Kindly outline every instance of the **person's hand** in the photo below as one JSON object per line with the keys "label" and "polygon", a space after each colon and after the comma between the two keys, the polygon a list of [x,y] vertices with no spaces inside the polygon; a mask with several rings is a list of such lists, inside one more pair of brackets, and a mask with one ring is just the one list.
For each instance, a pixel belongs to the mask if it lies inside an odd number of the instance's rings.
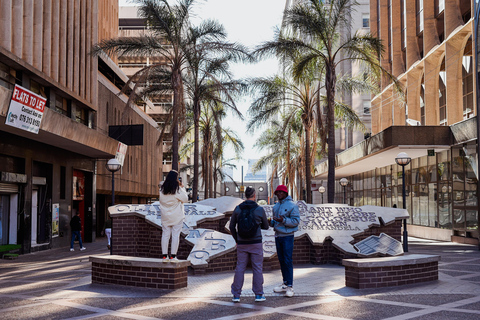
{"label": "person's hand", "polygon": [[284,218],[281,216],[277,217],[273,217],[274,220],[281,223],[284,221]]}

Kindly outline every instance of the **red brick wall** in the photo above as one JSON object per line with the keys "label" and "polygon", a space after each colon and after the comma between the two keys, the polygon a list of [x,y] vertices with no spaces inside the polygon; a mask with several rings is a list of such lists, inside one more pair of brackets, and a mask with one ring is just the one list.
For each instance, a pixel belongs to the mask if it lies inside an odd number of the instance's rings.
{"label": "red brick wall", "polygon": [[367,268],[362,268],[346,266],[345,271],[346,286],[360,289],[369,288],[374,288],[394,286],[430,281],[438,280],[438,261],[435,262],[398,266]]}
{"label": "red brick wall", "polygon": [[143,267],[120,265],[115,265],[92,262],[92,283],[107,284],[141,287],[161,289],[177,289],[187,287],[187,266],[175,268],[161,268]]}
{"label": "red brick wall", "polygon": [[[162,254],[161,247],[161,237],[162,233],[161,228],[148,224],[143,217],[131,216],[114,217],[113,221],[112,234],[112,247],[113,254],[120,255],[154,258],[160,258]],[[326,239],[322,245],[313,245],[307,236],[295,239],[293,260],[294,264],[341,264],[342,259],[353,258],[356,256],[350,254],[346,254],[334,247],[331,239]],[[195,273],[208,273],[234,270],[236,263],[236,252],[234,251],[211,260],[206,268],[195,268]],[[398,220],[388,225],[383,225],[379,227],[373,227],[360,235],[354,237],[354,241],[351,243],[356,243],[372,235],[379,235],[383,232],[400,241],[402,221]],[[216,221],[206,221],[199,224],[198,228],[212,229],[223,233],[227,232],[224,227],[231,215]],[[193,247],[181,236],[179,249],[177,254],[179,259],[186,260]],[[279,269],[278,259],[275,257],[264,260],[264,269],[267,270]]]}

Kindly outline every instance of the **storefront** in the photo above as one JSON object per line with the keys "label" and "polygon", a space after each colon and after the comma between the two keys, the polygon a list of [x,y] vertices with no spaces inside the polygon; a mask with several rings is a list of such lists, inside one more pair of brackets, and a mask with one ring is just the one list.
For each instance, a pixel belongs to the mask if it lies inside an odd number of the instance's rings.
{"label": "storefront", "polygon": [[[336,202],[343,203],[345,195],[348,203],[355,206],[372,205],[390,207],[394,206],[403,207],[402,190],[402,167],[395,163],[395,157],[400,152],[405,152],[413,159],[405,168],[406,207],[410,215],[409,224],[409,235],[442,240],[451,240],[468,243],[477,243],[479,236],[478,200],[477,195],[478,169],[477,141],[474,136],[475,131],[473,127],[475,119],[473,118],[443,129],[438,127],[392,127],[346,151],[337,155],[337,160],[336,179],[345,177],[349,182],[345,189],[336,182]],[[430,139],[430,144],[419,145],[415,141],[420,141],[419,136],[437,137],[437,141]],[[324,174],[316,177],[325,179]],[[355,156],[363,153],[362,157]],[[444,135],[447,129],[448,136]]]}

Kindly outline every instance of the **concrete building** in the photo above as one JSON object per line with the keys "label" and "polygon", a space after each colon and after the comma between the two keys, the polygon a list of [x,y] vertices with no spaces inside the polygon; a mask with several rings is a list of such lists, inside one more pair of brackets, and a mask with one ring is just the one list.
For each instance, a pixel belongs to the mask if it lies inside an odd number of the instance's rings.
{"label": "concrete building", "polygon": [[262,168],[262,169],[254,173],[253,168],[258,160],[259,159],[248,159],[248,167],[246,175],[244,177],[244,181],[248,182],[252,181],[265,182],[267,181],[267,172],[266,168]]}
{"label": "concrete building", "polygon": [[[381,93],[373,97],[371,105],[372,125],[372,137],[337,155],[336,179],[346,177],[350,182],[346,189],[349,203],[355,205],[403,206],[402,195],[402,168],[394,162],[398,152],[405,152],[413,159],[405,168],[406,207],[411,215],[408,228],[409,235],[442,240],[451,240],[469,243],[478,243],[478,163],[477,102],[475,69],[477,64],[475,54],[476,50],[474,8],[476,0],[421,0],[411,1],[371,0],[370,5],[370,31],[382,39],[386,50],[381,61],[382,65],[400,80],[404,88],[405,97],[398,95],[391,84],[385,77],[381,83]],[[326,165],[317,165],[318,178],[326,179]],[[343,191],[338,184],[338,200],[343,199]]]}
{"label": "concrete building", "polygon": [[[240,190],[241,182],[235,182],[229,181],[231,182],[223,182],[221,189],[221,196],[229,196],[241,198],[245,199],[244,193]],[[244,188],[251,187],[255,188],[257,197],[257,203],[259,200],[263,200],[268,203],[269,199],[268,190],[268,186],[266,182],[248,182],[244,182]]]}
{"label": "concrete building", "polygon": [[[106,161],[115,157],[119,142],[108,135],[109,125],[143,124],[143,146],[128,146],[122,170],[115,174],[116,203],[146,203],[158,194],[158,184],[162,171],[162,150],[155,145],[160,133],[158,125],[136,107],[125,109],[126,96],[117,95],[121,72],[111,60],[90,55],[91,48],[101,39],[113,37],[118,33],[118,0],[70,0],[20,1],[6,0],[0,2],[0,120],[0,213],[1,229],[0,244],[21,244],[23,253],[51,248],[68,246],[70,242],[69,220],[79,210],[83,223],[82,236],[85,242],[94,241],[102,229],[106,214],[106,207],[110,204],[112,175],[105,167]],[[32,112],[40,121],[21,113],[18,118],[12,106],[14,89],[45,103],[44,108]],[[26,131],[32,123],[36,125],[33,131]],[[22,112],[29,111],[29,107],[22,107]],[[24,123],[16,125],[22,118]]]}

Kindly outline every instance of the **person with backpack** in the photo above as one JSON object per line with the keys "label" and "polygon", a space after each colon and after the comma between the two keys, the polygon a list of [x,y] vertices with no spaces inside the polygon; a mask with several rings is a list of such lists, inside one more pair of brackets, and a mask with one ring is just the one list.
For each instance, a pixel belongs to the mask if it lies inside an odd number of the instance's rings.
{"label": "person with backpack", "polygon": [[233,295],[232,302],[240,302],[240,297],[244,281],[244,275],[248,262],[251,262],[253,275],[252,286],[252,291],[255,293],[255,302],[261,302],[266,300],[263,290],[263,249],[261,229],[267,230],[269,227],[267,218],[264,209],[256,203],[256,193],[254,188],[248,187],[245,191],[246,200],[234,209],[229,226],[231,233],[237,244],[237,263],[233,282],[231,286],[231,291]]}
{"label": "person with backpack", "polygon": [[293,286],[293,258],[294,236],[294,232],[298,230],[298,226],[300,221],[300,215],[298,206],[294,203],[292,198],[288,194],[288,188],[284,185],[279,185],[276,189],[274,193],[277,197],[279,201],[273,206],[273,220],[270,221],[271,226],[274,227],[275,233],[275,241],[277,254],[280,264],[283,281],[281,285],[274,288],[274,292],[279,293],[283,292],[286,297],[293,297],[294,293]]}

